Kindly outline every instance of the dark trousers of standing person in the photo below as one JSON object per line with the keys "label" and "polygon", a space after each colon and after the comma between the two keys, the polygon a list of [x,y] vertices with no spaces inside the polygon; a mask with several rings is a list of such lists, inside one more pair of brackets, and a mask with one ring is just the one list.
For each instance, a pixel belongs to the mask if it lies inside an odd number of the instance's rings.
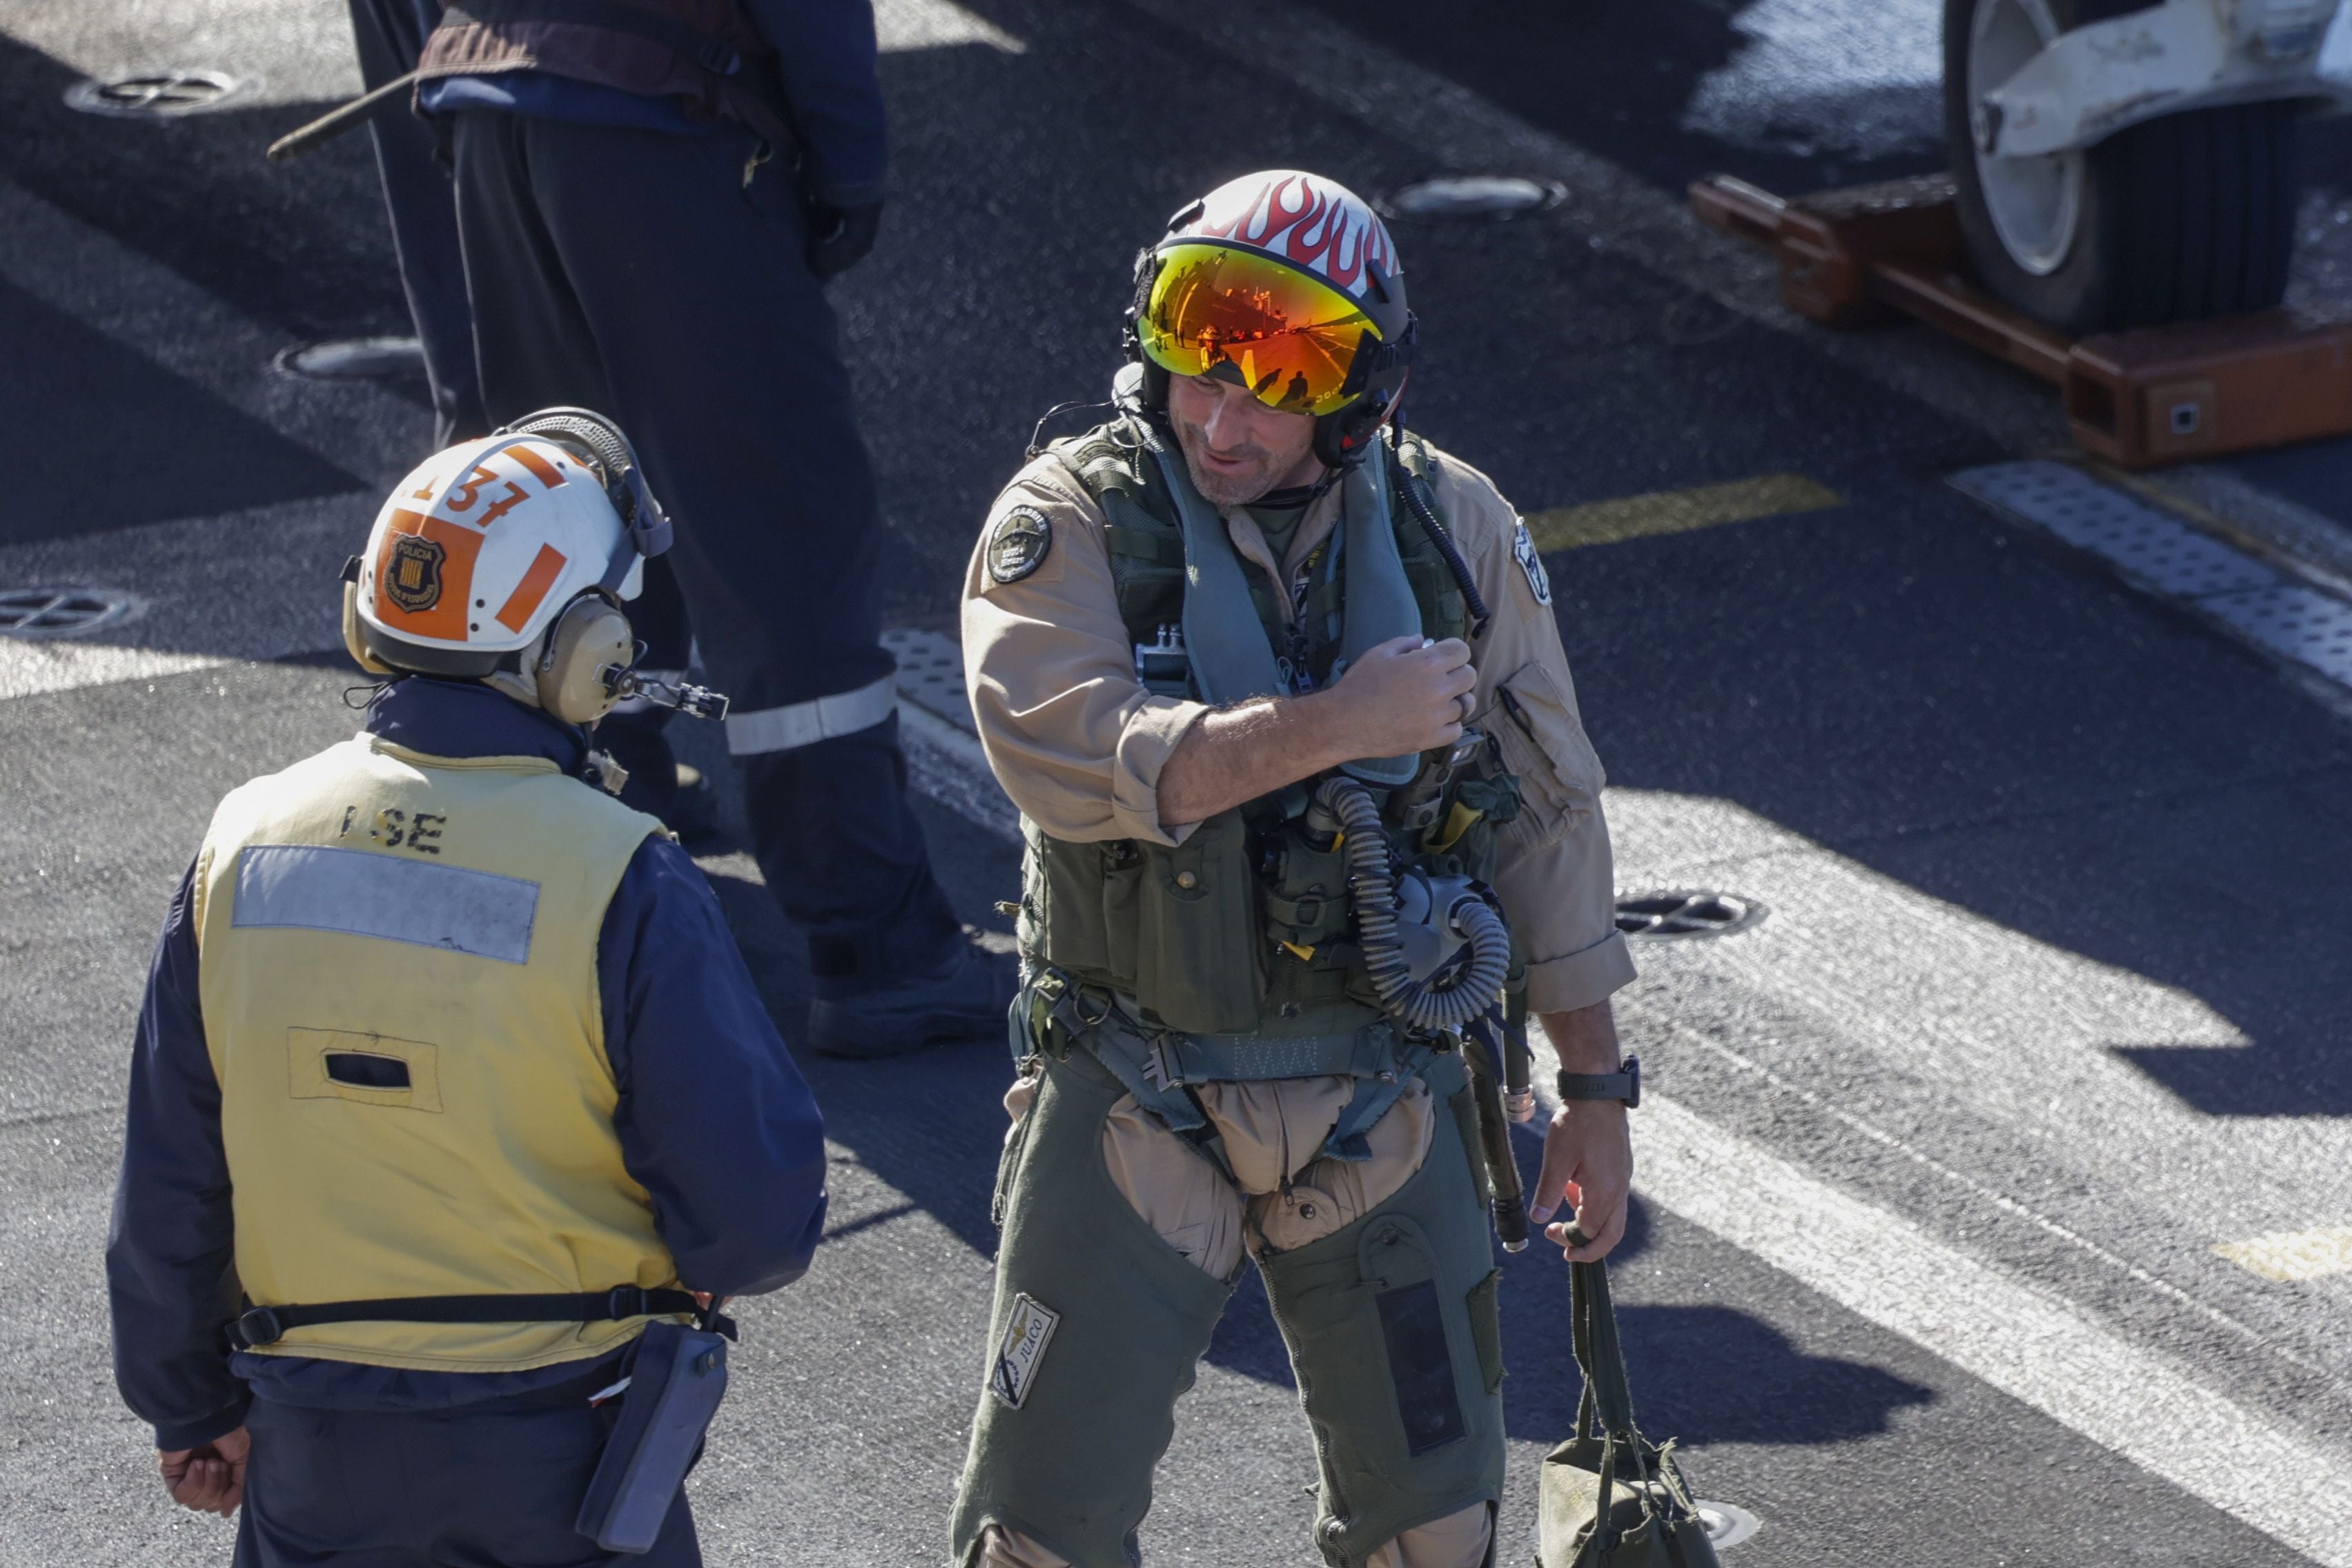
{"label": "dark trousers of standing person", "polygon": [[730,125],[698,135],[466,110],[454,116],[458,205],[487,411],[500,422],[544,405],[572,403],[612,414],[629,434],[677,531],[670,554],[705,668],[735,704],[727,724],[760,864],[773,896],[807,934],[818,994],[854,994],[943,971],[961,959],[961,930],[931,872],[898,741],[892,657],[882,646],[872,589],[881,528],[872,468],[858,431],[832,309],[804,259],[804,225],[789,174],[780,162],[752,163],[758,142]]}
{"label": "dark trousers of standing person", "polygon": [[[436,416],[436,448],[488,432],[474,358],[473,337],[450,175],[436,155],[436,133],[429,124],[408,113],[378,113],[370,121],[401,280],[422,350]],[[415,68],[425,36],[439,23],[439,8],[434,0],[350,0],[349,6],[362,81],[371,90]]]}
{"label": "dark trousers of standing person", "polygon": [[646,1568],[700,1568],[702,1560],[688,1500],[681,1490],[648,1553],[625,1557],[605,1553],[573,1528],[582,1502],[617,1415],[619,1401],[590,1408],[586,1388],[569,1386],[544,1395],[535,1407],[400,1412],[315,1410],[257,1399],[247,1419],[253,1445],[232,1568],[448,1568],[459,1564],[502,1568],[605,1568],[625,1563]]}

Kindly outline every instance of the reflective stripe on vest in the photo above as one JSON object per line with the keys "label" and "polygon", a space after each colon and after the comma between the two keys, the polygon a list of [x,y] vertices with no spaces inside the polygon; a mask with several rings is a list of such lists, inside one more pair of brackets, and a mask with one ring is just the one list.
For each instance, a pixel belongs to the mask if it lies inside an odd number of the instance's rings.
{"label": "reflective stripe on vest", "polygon": [[[604,1049],[595,949],[605,909],[635,848],[657,825],[536,758],[435,759],[362,736],[233,793],[219,807],[199,858],[197,921],[201,1001],[233,1187],[236,1275],[258,1306],[430,1296],[572,1293],[677,1284],[645,1192],[627,1173],[613,1123],[618,1091]],[[512,1371],[595,1355],[640,1331],[640,1322],[444,1324],[362,1322],[299,1328],[258,1352],[440,1371]]]}

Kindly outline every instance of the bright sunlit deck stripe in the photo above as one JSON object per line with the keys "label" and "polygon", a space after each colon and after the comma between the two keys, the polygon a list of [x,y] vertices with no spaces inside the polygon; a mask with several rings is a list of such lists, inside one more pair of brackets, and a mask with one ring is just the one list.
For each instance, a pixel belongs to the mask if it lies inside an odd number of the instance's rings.
{"label": "bright sunlit deck stripe", "polygon": [[2284,1283],[2352,1272],[2352,1227],[2326,1227],[2294,1233],[2279,1233],[2213,1247],[2213,1253],[2266,1279]]}
{"label": "bright sunlit deck stripe", "polygon": [[1842,495],[1801,475],[1781,473],[1677,490],[1663,491],[1541,510],[1525,520],[1538,550],[1549,552],[1836,507],[1845,503]]}

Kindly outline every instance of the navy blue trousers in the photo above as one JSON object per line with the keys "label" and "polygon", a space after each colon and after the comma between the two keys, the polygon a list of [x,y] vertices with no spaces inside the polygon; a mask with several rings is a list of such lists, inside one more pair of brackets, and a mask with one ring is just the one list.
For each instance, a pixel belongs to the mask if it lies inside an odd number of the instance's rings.
{"label": "navy blue trousers", "polygon": [[573,1530],[574,1521],[618,1407],[617,1400],[595,1410],[573,1399],[557,1406],[478,1412],[393,1413],[314,1410],[257,1399],[247,1419],[253,1442],[233,1568],[700,1568],[701,1556],[688,1501],[682,1491],[652,1552],[635,1556],[608,1555]]}
{"label": "navy blue trousers", "polygon": [[[458,212],[486,411],[499,423],[553,404],[579,405],[612,414],[629,433],[677,531],[669,562],[706,669],[736,707],[729,727],[759,862],[773,896],[809,939],[811,969],[821,992],[837,995],[937,973],[963,941],[908,801],[895,715],[810,743],[783,746],[743,717],[871,689],[896,668],[881,643],[873,588],[881,531],[877,499],[829,302],[805,262],[803,218],[787,170],[772,162],[746,172],[757,142],[732,126],[699,135],[559,121],[471,109],[454,116]],[[683,663],[682,648],[660,647],[657,604],[646,605],[650,665]]]}
{"label": "navy blue trousers", "polygon": [[[450,174],[437,157],[436,131],[412,114],[385,111],[370,121],[401,279],[422,349],[436,416],[437,447],[488,433],[478,383]],[[425,37],[439,22],[436,0],[348,0],[362,82],[370,90],[415,68]]]}

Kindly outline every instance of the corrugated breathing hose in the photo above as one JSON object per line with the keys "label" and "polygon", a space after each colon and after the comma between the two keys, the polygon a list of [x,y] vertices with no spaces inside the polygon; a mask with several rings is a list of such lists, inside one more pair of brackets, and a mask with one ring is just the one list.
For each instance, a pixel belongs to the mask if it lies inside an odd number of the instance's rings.
{"label": "corrugated breathing hose", "polygon": [[1457,1031],[1494,1005],[1509,967],[1510,939],[1499,915],[1481,899],[1465,898],[1441,915],[1466,940],[1470,956],[1447,984],[1433,987],[1412,978],[1400,942],[1396,882],[1379,807],[1362,783],[1337,774],[1319,785],[1315,800],[1344,830],[1351,895],[1361,948],[1375,994],[1394,1020],[1411,1029]]}

